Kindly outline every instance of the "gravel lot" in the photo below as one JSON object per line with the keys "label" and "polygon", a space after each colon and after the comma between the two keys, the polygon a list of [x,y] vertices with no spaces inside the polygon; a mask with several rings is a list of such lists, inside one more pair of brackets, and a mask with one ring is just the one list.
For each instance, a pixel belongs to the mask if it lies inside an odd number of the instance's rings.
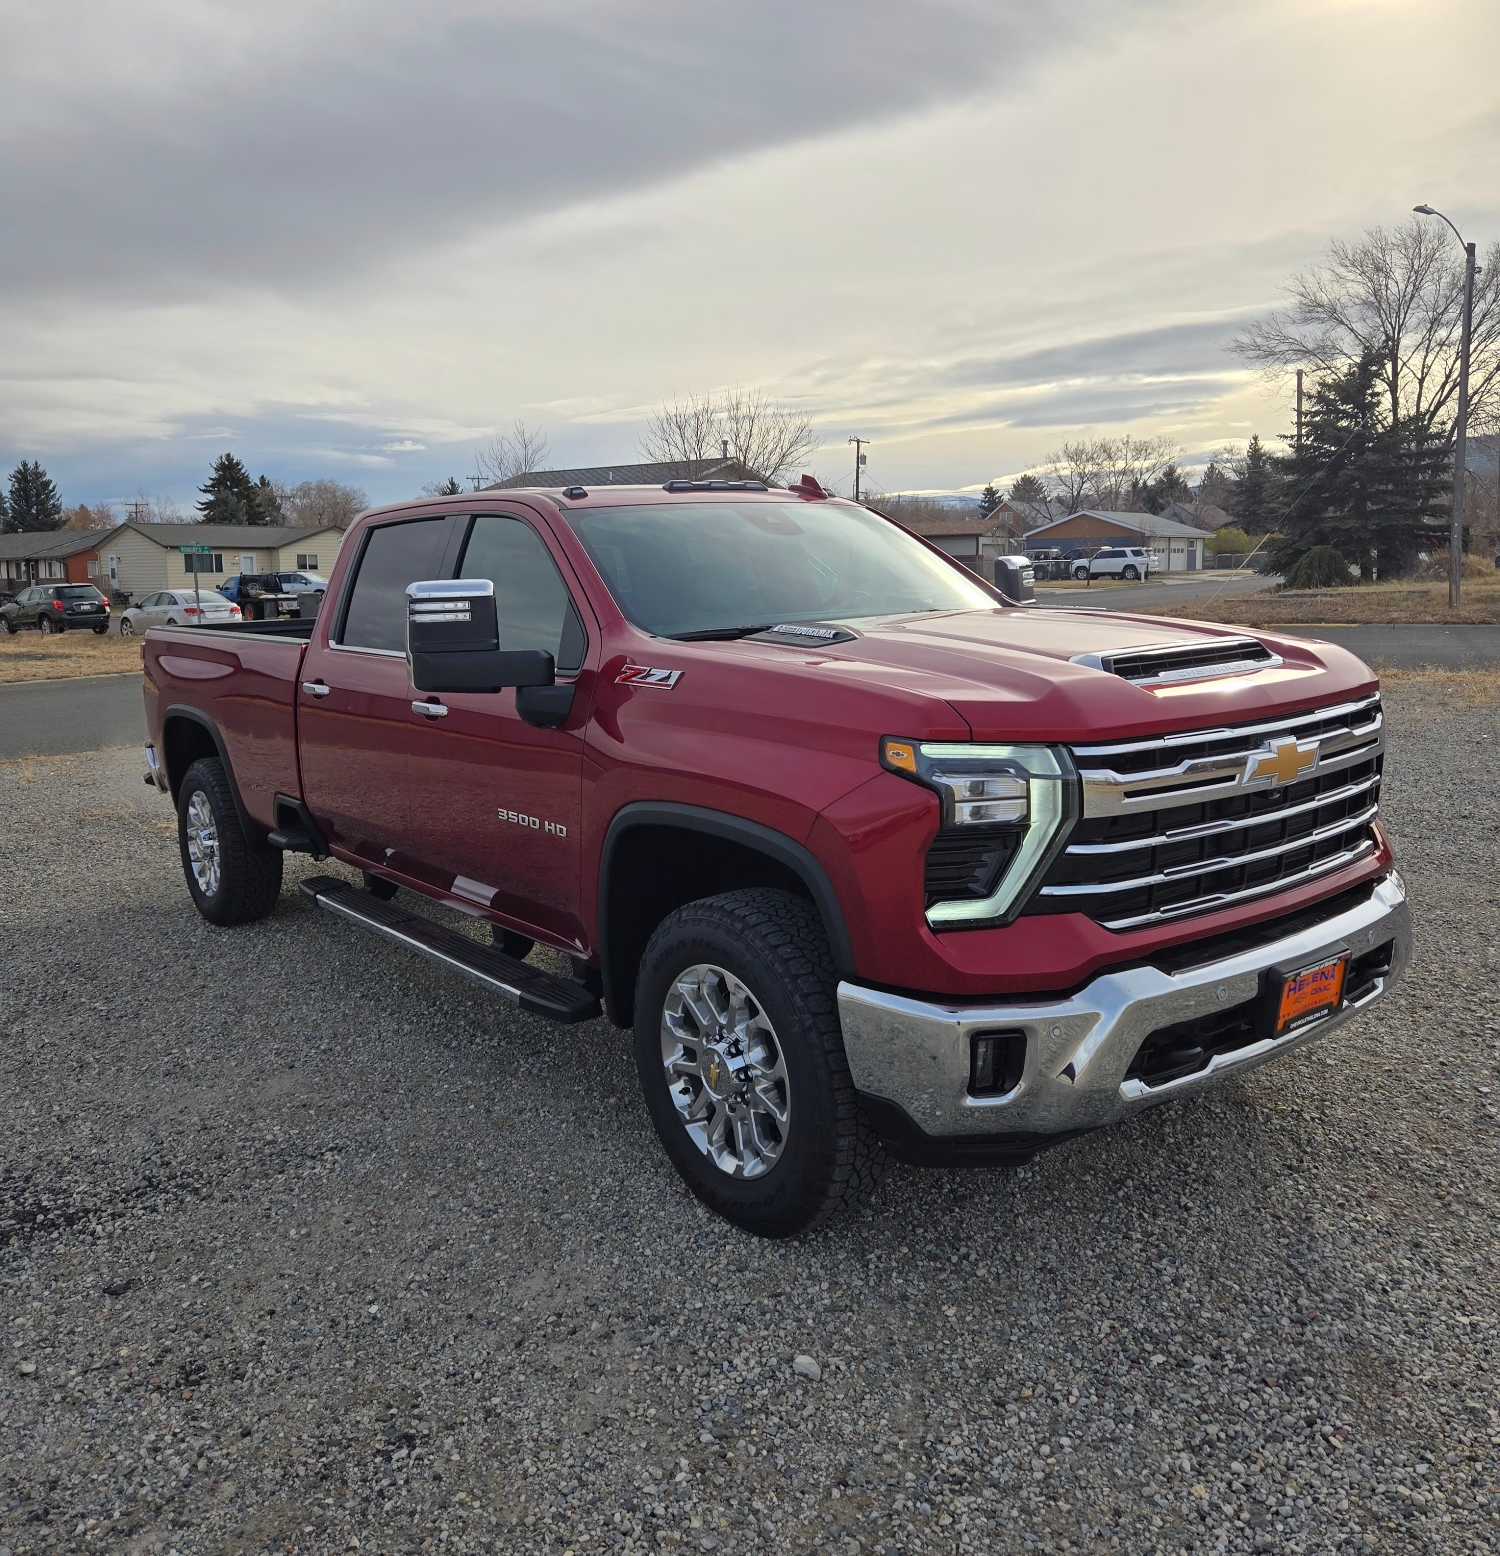
{"label": "gravel lot", "polygon": [[474,988],[372,944],[288,891],[274,919],[239,931],[212,931],[193,914],[178,874],[169,807],[141,785],[135,752],[1,764],[8,888],[0,924],[0,1117],[0,1555],[58,1551],[1093,1552],[1494,1552],[1500,1523],[1499,1204],[1497,710],[1445,704],[1409,680],[1392,694],[1394,769],[1386,806],[1419,913],[1416,968],[1399,994],[1352,1031],[1204,1098],[1059,1149],[1019,1172],[894,1170],[864,1213],[796,1245],[757,1243],[712,1220],[679,1185],[649,1132],[624,1038],[603,1026],[558,1030],[499,1009]]}

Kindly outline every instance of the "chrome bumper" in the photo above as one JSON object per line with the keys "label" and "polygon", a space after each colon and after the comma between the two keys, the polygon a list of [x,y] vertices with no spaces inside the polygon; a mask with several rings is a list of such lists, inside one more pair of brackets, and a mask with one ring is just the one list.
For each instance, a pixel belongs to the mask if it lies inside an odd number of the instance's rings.
{"label": "chrome bumper", "polygon": [[[860,1091],[896,1104],[925,1135],[942,1138],[1066,1133],[1115,1122],[1151,1105],[1197,1092],[1229,1074],[1247,1071],[1330,1033],[1381,996],[1402,972],[1411,951],[1409,910],[1400,877],[1393,873],[1375,887],[1369,900],[1312,927],[1242,953],[1173,973],[1146,966],[1102,974],[1073,996],[1054,1000],[977,1005],[925,1001],[842,982],[837,991],[850,1074]],[[1259,999],[1267,968],[1314,961],[1342,946],[1355,958],[1393,940],[1391,971],[1338,1011],[1280,1037],[1257,1040],[1211,1058],[1203,1070],[1153,1086],[1126,1074],[1139,1048],[1159,1029]],[[1004,1095],[974,1097],[968,1093],[971,1036],[1000,1030],[1026,1034],[1026,1055],[1020,1081]]]}

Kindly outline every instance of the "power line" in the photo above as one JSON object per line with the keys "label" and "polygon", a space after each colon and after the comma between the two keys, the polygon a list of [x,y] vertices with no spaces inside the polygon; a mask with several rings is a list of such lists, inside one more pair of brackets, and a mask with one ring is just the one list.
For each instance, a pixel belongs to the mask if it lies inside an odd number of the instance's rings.
{"label": "power line", "polygon": [[863,448],[870,440],[855,436],[851,436],[847,441],[855,447],[853,498],[857,503],[860,499],[860,493],[861,471],[868,457],[862,452]]}

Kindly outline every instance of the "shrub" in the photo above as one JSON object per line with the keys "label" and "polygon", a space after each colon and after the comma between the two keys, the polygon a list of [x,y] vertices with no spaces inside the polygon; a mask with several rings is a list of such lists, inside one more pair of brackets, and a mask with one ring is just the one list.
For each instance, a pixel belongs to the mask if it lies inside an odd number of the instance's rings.
{"label": "shrub", "polygon": [[1254,547],[1255,543],[1244,529],[1231,525],[1227,525],[1210,534],[1206,543],[1207,550],[1215,554],[1222,552],[1241,554],[1249,553]]}
{"label": "shrub", "polygon": [[[1449,574],[1449,551],[1432,552],[1415,570],[1415,576],[1425,580],[1447,581]],[[1488,578],[1494,575],[1496,567],[1487,557],[1465,553],[1462,559],[1461,576],[1465,578]]]}
{"label": "shrub", "polygon": [[1336,548],[1326,545],[1319,545],[1311,548],[1298,559],[1288,572],[1282,587],[1289,590],[1319,589],[1347,585],[1350,581],[1350,569],[1345,559]]}

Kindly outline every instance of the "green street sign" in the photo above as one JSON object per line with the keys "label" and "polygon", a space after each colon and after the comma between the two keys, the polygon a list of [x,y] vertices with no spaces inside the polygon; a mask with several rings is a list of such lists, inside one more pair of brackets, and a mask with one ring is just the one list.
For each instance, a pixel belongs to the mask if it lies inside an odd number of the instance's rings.
{"label": "green street sign", "polygon": [[199,554],[211,554],[212,548],[207,545],[198,544],[196,545],[184,545],[179,548],[180,554],[186,555]]}

